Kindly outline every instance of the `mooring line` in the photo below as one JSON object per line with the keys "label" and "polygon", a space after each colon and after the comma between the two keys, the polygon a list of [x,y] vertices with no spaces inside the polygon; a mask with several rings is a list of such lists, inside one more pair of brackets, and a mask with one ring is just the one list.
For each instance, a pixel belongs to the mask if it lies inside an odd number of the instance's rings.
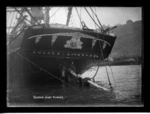
{"label": "mooring line", "polygon": [[111,66],[109,65],[112,75],[115,85],[116,87],[116,82],[114,76]]}
{"label": "mooring line", "polygon": [[[107,66],[104,66],[106,70],[108,81],[111,88],[113,88],[111,83],[110,78],[108,73]],[[99,43],[101,54],[102,59],[104,59],[104,57],[102,49],[100,42],[99,40]],[[98,33],[97,36],[98,37],[99,37]],[[103,34],[103,38],[104,40],[104,36]]]}
{"label": "mooring line", "polygon": [[94,75],[91,79],[95,82],[95,78],[99,70],[99,67],[101,66],[98,65],[97,69]]}

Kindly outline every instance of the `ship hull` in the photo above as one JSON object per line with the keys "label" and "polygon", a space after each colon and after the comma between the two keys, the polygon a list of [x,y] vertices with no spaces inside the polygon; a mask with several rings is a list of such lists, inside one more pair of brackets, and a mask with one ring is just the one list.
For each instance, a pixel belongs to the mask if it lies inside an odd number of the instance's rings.
{"label": "ship hull", "polygon": [[[103,60],[108,57],[114,44],[116,37],[108,36],[110,35],[105,35],[91,31],[77,30],[72,29],[56,28],[31,27],[27,28],[24,32],[19,35],[20,39],[20,41],[17,40],[18,38],[13,42],[9,45],[8,64],[8,71],[9,76],[8,80],[10,84],[9,88],[12,87],[10,83],[17,84],[29,83],[29,79],[35,78],[36,80],[38,77],[42,78],[46,77],[46,73],[48,77],[52,77],[58,80],[62,78],[63,74],[62,73],[64,65],[66,69],[70,69],[74,70],[77,74],[81,74],[91,67],[96,65],[99,62]],[[45,75],[41,75],[40,72],[45,73]],[[16,81],[16,77],[19,80],[23,80],[20,82],[21,81]],[[39,76],[37,75],[40,74]]]}

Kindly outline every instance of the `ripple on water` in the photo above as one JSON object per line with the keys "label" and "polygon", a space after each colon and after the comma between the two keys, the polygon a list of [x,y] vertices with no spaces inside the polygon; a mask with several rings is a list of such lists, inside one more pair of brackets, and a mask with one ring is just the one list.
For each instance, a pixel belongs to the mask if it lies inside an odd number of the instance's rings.
{"label": "ripple on water", "polygon": [[[107,66],[107,69],[110,76],[110,79],[114,88],[112,92],[109,92],[103,91],[93,87],[89,88],[81,87],[74,87],[77,89],[73,89],[72,87],[60,83],[56,85],[55,83],[53,84],[48,84],[31,89],[24,89],[16,91],[10,91],[8,95],[10,99],[9,102],[20,103],[27,102],[35,105],[36,104],[44,104],[48,105],[57,104],[55,105],[60,104],[63,106],[62,104],[76,104],[83,105],[88,104],[92,105],[97,104],[95,105],[107,104],[105,105],[114,104],[125,104],[130,105],[134,104],[138,105],[142,104],[141,101],[141,65],[132,65],[128,66],[112,66],[111,68]],[[109,88],[107,75],[105,67],[100,67],[100,68],[95,78],[96,82],[100,85],[104,87]],[[61,99],[45,99],[37,100],[33,99],[33,96],[60,96],[64,97]],[[96,66],[83,74],[83,77],[91,77],[95,74],[96,68]],[[113,73],[113,75],[111,73],[111,69],[112,69]],[[113,79],[114,74],[115,82]]]}

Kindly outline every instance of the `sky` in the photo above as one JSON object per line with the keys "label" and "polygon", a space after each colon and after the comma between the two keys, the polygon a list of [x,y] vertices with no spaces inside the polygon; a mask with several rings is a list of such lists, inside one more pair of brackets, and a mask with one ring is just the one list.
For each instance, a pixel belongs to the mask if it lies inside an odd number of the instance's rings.
{"label": "sky", "polygon": [[[142,9],[139,7],[95,7],[97,8],[92,7],[92,8],[96,13],[99,19],[103,26],[104,25],[108,25],[113,26],[117,24],[125,24],[127,20],[131,19],[133,21],[141,20],[142,18]],[[51,21],[54,22],[65,24],[67,18],[66,17],[68,10],[67,12],[67,8],[60,8],[57,14],[51,18]],[[94,23],[87,13],[83,7],[76,7],[80,15],[81,12],[81,18],[86,24],[89,28],[95,28],[95,24]],[[79,18],[76,12],[75,8],[73,8],[72,15],[70,23],[70,26],[72,22],[76,27],[80,27],[80,23]],[[53,12],[57,11],[58,8],[54,8],[56,9],[51,10],[51,14],[49,15],[53,14]],[[87,8],[91,15],[92,15],[90,8]]]}
{"label": "sky", "polygon": [[[92,7],[92,8],[97,15],[102,25],[108,25],[113,26],[117,24],[125,24],[128,19],[132,20],[133,22],[142,19],[142,8],[140,7]],[[68,7],[52,7],[52,9],[50,11],[50,24],[55,23],[66,24],[68,9]],[[80,16],[81,14],[81,20],[84,21],[88,28],[95,29],[96,27],[94,23],[91,18],[90,18],[88,14],[83,7],[77,7],[77,9],[79,13]],[[76,27],[81,27],[80,21],[75,8],[73,7],[72,13],[70,21],[69,26]],[[8,13],[7,18],[7,25],[9,25],[11,21],[11,17]],[[91,11],[89,7],[86,7],[92,16],[94,16]],[[95,19],[96,21],[96,18]]]}

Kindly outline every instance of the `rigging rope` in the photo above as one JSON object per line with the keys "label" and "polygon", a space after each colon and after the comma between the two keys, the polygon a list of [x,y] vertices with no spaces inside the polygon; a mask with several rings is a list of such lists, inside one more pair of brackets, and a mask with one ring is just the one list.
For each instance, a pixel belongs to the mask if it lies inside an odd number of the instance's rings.
{"label": "rigging rope", "polygon": [[[95,24],[96,32],[97,30],[97,26]],[[96,7],[95,9],[95,14],[96,12]],[[95,18],[94,17],[94,19],[95,19]]]}
{"label": "rigging rope", "polygon": [[[16,8],[13,8],[20,14],[23,18],[23,14]],[[25,21],[26,19],[32,26],[32,24],[26,17]],[[23,10],[24,10],[24,9],[23,8]]]}
{"label": "rigging rope", "polygon": [[[92,18],[95,20],[94,14],[92,12]],[[94,24],[95,25],[95,29],[96,29],[96,25]]]}
{"label": "rigging rope", "polygon": [[[91,18],[94,22],[95,23],[95,27],[96,29],[96,25],[101,29],[102,25],[100,24],[100,20],[99,23],[101,26],[101,28],[92,17],[86,8],[85,9]],[[112,88],[112,87],[108,73],[107,67],[105,66],[107,74],[109,84],[111,88]],[[94,76],[92,78],[94,82],[96,80],[94,79],[98,72],[100,65],[98,65],[97,69]],[[100,49],[101,51],[102,59],[104,59],[104,58],[101,45],[100,40],[99,42]],[[97,16],[94,12],[92,9],[91,9],[94,15]],[[98,33],[97,36],[99,39]],[[99,17],[95,17],[97,18]],[[99,19],[97,19],[97,20],[98,20]],[[103,28],[102,27],[102,29],[103,29]],[[103,36],[104,38],[104,35]]]}
{"label": "rigging rope", "polygon": [[37,70],[39,71],[34,70],[32,70],[34,69],[30,67],[32,67],[30,63],[28,63],[28,67],[32,73],[36,73],[41,71],[41,69]]}
{"label": "rigging rope", "polygon": [[[14,17],[15,13],[13,13],[12,16],[10,24],[10,28],[11,26],[12,27]],[[12,29],[11,28],[9,30],[9,32],[10,34]],[[10,12],[10,14],[11,14],[11,13]]]}
{"label": "rigging rope", "polygon": [[95,78],[99,70],[99,67],[101,66],[98,65],[97,69],[94,75],[91,79],[93,79],[94,83],[95,82]]}
{"label": "rigging rope", "polygon": [[109,83],[110,87],[112,88],[111,81],[110,83],[110,78],[108,73],[107,66],[105,66],[106,71]]}
{"label": "rigging rope", "polygon": [[[110,80],[108,73],[107,67],[105,66],[106,71],[108,79],[109,84],[111,88],[112,88]],[[102,61],[104,58],[101,45],[100,40],[99,42],[99,46],[100,46]],[[100,37],[98,35],[97,33],[97,37]],[[104,35],[103,36],[104,38]]]}
{"label": "rigging rope", "polygon": [[[115,79],[113,73],[112,69],[110,65],[110,63],[108,63],[109,69],[110,67],[111,72],[115,85],[116,85]],[[107,67],[105,66],[106,69],[109,82],[109,85],[111,85],[110,78],[109,77]],[[99,22],[101,24],[97,16],[96,13],[95,13],[94,12],[91,7],[92,12],[93,12],[97,18],[97,19]],[[104,59],[103,52],[102,54],[102,58]],[[102,47],[100,45],[101,51],[102,53]],[[95,7],[95,12],[96,12],[96,8]],[[103,38],[105,34],[106,33],[104,33]],[[102,26],[103,25],[101,25],[101,26]],[[103,29],[104,31],[104,28]],[[98,35],[98,34],[97,33],[97,35]],[[113,86],[111,86],[111,87],[112,87]]]}
{"label": "rigging rope", "polygon": [[73,19],[72,20],[75,27],[76,27],[76,26],[73,15],[72,16]]}
{"label": "rigging rope", "polygon": [[64,83],[65,83],[76,90],[77,90],[76,87],[73,86],[59,78],[53,74],[49,72],[43,68],[34,63],[22,55],[17,52],[16,51],[17,55],[18,55],[28,62],[39,68],[50,75]]}
{"label": "rigging rope", "polygon": [[[81,20],[82,18],[81,15],[82,17],[81,12],[81,7],[80,9],[80,16]],[[80,29],[82,25],[80,23]]]}
{"label": "rigging rope", "polygon": [[76,27],[74,20],[73,15],[71,15],[71,20],[70,18],[71,22],[70,24],[72,24],[72,27]]}
{"label": "rigging rope", "polygon": [[26,10],[26,11],[35,22],[38,23],[39,26],[40,24],[32,15],[29,10],[25,7],[24,9]]}
{"label": "rigging rope", "polygon": [[[116,83],[113,73],[112,69],[109,62],[108,62],[110,70],[111,70],[111,73],[115,84],[116,86]],[[94,12],[91,7],[90,7],[92,11],[95,15],[96,16],[98,21],[99,21],[99,23],[103,29],[104,31],[104,29],[99,20],[96,13],[95,13]],[[95,7],[95,12],[96,12],[96,8]]]}
{"label": "rigging rope", "polygon": [[[99,63],[96,71],[94,75],[91,79],[95,82],[95,78],[99,70],[100,66]],[[94,16],[93,14],[93,18],[94,20]],[[96,25],[95,23],[95,27],[96,29]]]}
{"label": "rigging rope", "polygon": [[91,11],[92,11],[96,18],[99,23],[99,24],[101,27],[103,31],[104,29],[101,23],[98,18],[98,17],[94,12],[92,8],[90,6]]}
{"label": "rigging rope", "polygon": [[116,83],[113,72],[111,67],[109,63],[109,67],[111,71],[111,73],[115,84],[116,86]]}
{"label": "rigging rope", "polygon": [[59,8],[53,13],[53,15],[49,17],[51,18],[61,9]]}
{"label": "rigging rope", "polygon": [[[113,88],[111,84],[108,72],[106,65],[105,67],[108,79],[109,84],[111,88]],[[100,41],[99,40],[99,44],[101,52],[102,60],[104,59],[104,58],[101,45]],[[93,78],[94,80],[94,78],[97,74],[98,70],[100,66],[99,64],[96,72]],[[98,39],[99,37],[99,35],[97,34]],[[103,38],[104,36],[106,34],[103,34]],[[95,24],[96,24],[96,23],[95,22]]]}
{"label": "rigging rope", "polygon": [[[111,84],[108,72],[107,67],[106,65],[105,67],[108,79],[109,84],[111,88],[113,88]],[[101,45],[100,44],[100,40],[99,43],[100,48],[101,52],[102,58],[103,60],[104,58]],[[98,35],[98,34],[97,33],[97,35]],[[103,36],[104,38],[104,35]]]}
{"label": "rigging rope", "polygon": [[96,22],[92,17],[91,15],[85,7],[84,7],[86,11],[93,21],[100,29],[102,29]]}
{"label": "rigging rope", "polygon": [[80,26],[82,26],[81,14],[80,16],[79,13],[76,7],[75,8],[80,21]]}

